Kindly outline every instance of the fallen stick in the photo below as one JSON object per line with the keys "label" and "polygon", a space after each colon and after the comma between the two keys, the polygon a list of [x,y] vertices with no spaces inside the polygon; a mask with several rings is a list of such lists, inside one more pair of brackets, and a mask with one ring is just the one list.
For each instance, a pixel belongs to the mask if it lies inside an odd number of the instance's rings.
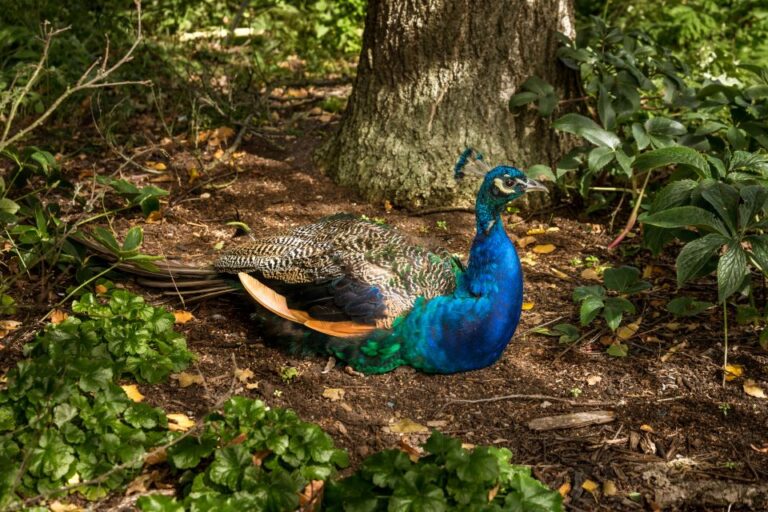
{"label": "fallen stick", "polygon": [[596,411],[581,412],[563,415],[543,417],[532,420],[528,422],[528,427],[533,430],[541,431],[570,428],[579,428],[592,425],[602,424],[614,421],[615,415],[614,411],[601,410]]}

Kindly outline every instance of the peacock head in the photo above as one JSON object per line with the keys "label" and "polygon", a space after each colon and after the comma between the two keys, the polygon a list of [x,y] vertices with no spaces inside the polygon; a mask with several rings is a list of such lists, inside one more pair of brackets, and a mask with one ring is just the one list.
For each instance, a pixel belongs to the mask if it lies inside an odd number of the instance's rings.
{"label": "peacock head", "polygon": [[454,175],[456,179],[460,179],[469,174],[484,176],[483,182],[477,196],[477,203],[486,207],[492,213],[500,213],[508,202],[513,201],[528,192],[535,191],[549,192],[543,184],[527,177],[520,169],[511,166],[501,165],[489,170],[489,166],[483,159],[483,155],[468,147],[461,155],[454,169]]}

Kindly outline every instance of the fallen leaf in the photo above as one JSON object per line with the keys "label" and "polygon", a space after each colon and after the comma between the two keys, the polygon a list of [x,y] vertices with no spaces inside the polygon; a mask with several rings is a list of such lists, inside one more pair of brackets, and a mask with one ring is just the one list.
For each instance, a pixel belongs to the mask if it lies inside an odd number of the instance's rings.
{"label": "fallen leaf", "polygon": [[534,258],[528,255],[527,255],[520,258],[520,262],[527,265],[531,267],[536,266],[538,263]]}
{"label": "fallen leaf", "polygon": [[159,210],[154,210],[147,216],[146,221],[149,224],[159,223],[163,216],[162,212]]}
{"label": "fallen leaf", "polygon": [[187,311],[179,310],[175,310],[173,314],[175,318],[175,324],[184,324],[194,319],[195,318],[193,314]]}
{"label": "fallen leaf", "polygon": [[195,384],[202,385],[204,384],[204,377],[200,374],[194,374],[186,372],[182,372],[175,374],[171,374],[170,377],[178,381],[179,387],[184,388],[191,386]]}
{"label": "fallen leaf", "polygon": [[148,489],[148,485],[152,479],[152,475],[148,473],[139,475],[127,485],[125,492],[126,496],[139,493],[145,493]]}
{"label": "fallen leaf", "polygon": [[399,449],[408,455],[410,460],[414,463],[418,461],[422,454],[423,450],[419,447],[414,446],[408,442],[407,438],[399,438],[398,445]]}
{"label": "fallen leaf", "polygon": [[500,484],[498,484],[488,491],[488,502],[491,502],[495,498],[498,493],[500,489]]}
{"label": "fallen leaf", "polygon": [[323,397],[333,402],[343,400],[345,395],[345,390],[341,388],[325,388],[322,394]]}
{"label": "fallen leaf", "polygon": [[526,248],[528,245],[536,243],[537,239],[535,237],[531,236],[527,236],[525,237],[519,238],[516,242],[518,246],[522,249]]}
{"label": "fallen leaf", "polygon": [[524,311],[528,311],[534,308],[534,302],[523,302],[522,305],[522,310]]}
{"label": "fallen leaf", "polygon": [[0,322],[0,338],[2,338],[9,334],[10,332],[15,330],[19,328],[23,323],[17,321],[11,320],[4,320]]}
{"label": "fallen leaf", "polygon": [[622,340],[627,340],[631,338],[638,331],[642,318],[641,318],[630,324],[620,326],[616,332],[617,337]]}
{"label": "fallen leaf", "polygon": [[183,432],[188,430],[194,426],[195,422],[186,415],[181,413],[170,413],[166,415],[169,421],[168,425],[168,429],[172,431]]}
{"label": "fallen leaf", "polygon": [[73,504],[66,503],[62,503],[56,500],[55,502],[48,504],[48,509],[52,512],[78,512],[84,510],[83,508],[77,505]]}
{"label": "fallen leaf", "polygon": [[569,494],[572,488],[570,481],[565,481],[558,489],[558,493],[564,498]]}
{"label": "fallen leaf", "polygon": [[166,164],[161,162],[157,162],[152,165],[151,168],[157,171],[165,171],[167,168]]}
{"label": "fallen leaf", "polygon": [[529,235],[539,235],[544,234],[546,233],[546,229],[542,228],[533,228],[528,230],[526,234]]}
{"label": "fallen leaf", "polygon": [[661,357],[661,361],[664,362],[668,361],[675,353],[681,350],[687,346],[687,342],[684,341],[672,347]]}
{"label": "fallen leaf", "polygon": [[173,176],[169,174],[162,174],[164,175],[160,175],[152,177],[149,181],[152,183],[163,183],[174,182],[175,180],[174,176]]}
{"label": "fallen leaf", "polygon": [[725,381],[732,381],[742,376],[744,372],[744,368],[742,365],[734,364],[728,364],[724,367],[725,377]]}
{"label": "fallen leaf", "polygon": [[602,381],[602,377],[597,375],[591,375],[587,377],[587,384],[591,386],[595,385],[600,382]]}
{"label": "fallen leaf", "polygon": [[219,149],[214,152],[213,157],[218,160],[222,158],[224,155],[224,151],[221,149]]}
{"label": "fallen leaf", "polygon": [[597,281],[601,281],[601,279],[597,272],[594,268],[587,268],[582,271],[580,275],[582,279]]}
{"label": "fallen leaf", "polygon": [[97,294],[103,294],[107,293],[108,289],[107,287],[101,284],[99,284],[95,286],[95,290]]}
{"label": "fallen leaf", "polygon": [[[252,462],[254,466],[261,466],[263,462],[266,457],[267,457],[274,452],[268,449],[266,450],[261,450],[253,453],[252,458]],[[248,438],[246,436],[244,440]],[[242,443],[237,443],[240,444]]]}
{"label": "fallen leaf", "polygon": [[586,479],[582,484],[582,488],[588,492],[594,495],[597,490],[598,490],[599,486],[597,483],[589,479]]}
{"label": "fallen leaf", "polygon": [[68,314],[61,310],[55,309],[50,316],[50,320],[52,324],[60,324],[68,318]]}
{"label": "fallen leaf", "polygon": [[308,484],[307,484],[299,496],[300,504],[300,509],[304,512],[313,512],[320,509],[320,505],[323,497],[324,484],[324,480],[313,480]]}
{"label": "fallen leaf", "polygon": [[243,369],[236,368],[234,372],[235,377],[241,382],[245,383],[253,377],[254,377],[253,371],[247,368]]}
{"label": "fallen leaf", "polygon": [[607,496],[615,496],[617,493],[617,488],[615,483],[611,480],[606,480],[603,484],[603,488],[602,490],[604,495]]}
{"label": "fallen leaf", "polygon": [[430,430],[426,426],[422,425],[407,418],[403,418],[390,424],[387,428],[392,433],[406,434],[419,433],[426,433]]}
{"label": "fallen leaf", "polygon": [[653,427],[647,424],[644,424],[640,426],[640,430],[647,432],[653,433],[654,431]]}
{"label": "fallen leaf", "polygon": [[249,390],[258,389],[259,387],[259,382],[253,382],[251,383],[247,383],[245,387]]}
{"label": "fallen leaf", "polygon": [[744,392],[750,396],[758,398],[767,398],[763,390],[755,381],[751,379],[747,379],[743,385]]}
{"label": "fallen leaf", "polygon": [[145,397],[138,389],[137,385],[133,384],[131,385],[122,385],[121,387],[130,399],[135,402],[142,402]]}
{"label": "fallen leaf", "polygon": [[679,323],[675,322],[670,322],[666,324],[665,323],[665,327],[670,330],[673,331],[679,330],[683,326]]}
{"label": "fallen leaf", "polygon": [[144,458],[145,464],[149,466],[158,464],[163,463],[167,460],[167,452],[165,448],[159,448],[148,452]]}
{"label": "fallen leaf", "polygon": [[534,253],[541,254],[548,254],[553,252],[556,248],[556,246],[552,244],[544,244],[542,245],[538,245],[534,246],[532,250]]}
{"label": "fallen leaf", "polygon": [[190,184],[194,183],[200,176],[200,173],[197,168],[193,167],[192,167],[187,170]]}

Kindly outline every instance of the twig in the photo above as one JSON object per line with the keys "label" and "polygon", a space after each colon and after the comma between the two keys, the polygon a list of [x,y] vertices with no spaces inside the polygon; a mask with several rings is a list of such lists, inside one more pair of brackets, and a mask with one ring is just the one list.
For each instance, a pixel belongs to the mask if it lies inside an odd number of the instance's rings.
{"label": "twig", "polygon": [[[107,68],[107,62],[109,55],[109,44],[106,45],[104,56],[90,65],[73,86],[69,85],[63,93],[53,101],[46,111],[28,125],[9,137],[9,135],[18,106],[29,92],[41,73],[48,55],[52,38],[67,29],[59,29],[46,32],[46,38],[42,55],[29,82],[25,86],[20,95],[13,103],[10,113],[6,119],[2,137],[0,137],[0,153],[4,150],[26,136],[45,122],[58,108],[63,102],[73,95],[84,90],[127,85],[147,85],[151,81],[126,81],[110,82],[104,81],[118,69],[131,60],[134,52],[142,39],[141,6],[141,0],[134,0],[138,16],[136,38],[133,44],[123,56],[111,66]],[[98,71],[91,76],[92,71],[99,65]]]}
{"label": "twig", "polygon": [[560,397],[536,394],[513,394],[511,395],[506,395],[475,399],[453,399],[448,401],[443,404],[443,408],[449,405],[457,403],[465,403],[469,404],[495,402],[498,401],[519,399],[526,400],[543,400],[560,402],[572,405],[595,406],[616,405],[616,402],[593,401],[591,400],[585,401],[573,400]]}
{"label": "twig", "polygon": [[535,330],[543,328],[553,324],[565,318],[565,316],[560,316],[556,318],[539,325],[531,328],[521,333],[521,335],[525,335]]}
{"label": "twig", "polygon": [[633,209],[624,229],[619,235],[607,248],[611,250],[615,249],[633,228],[636,222],[646,188],[648,184],[651,173],[651,171],[648,171],[645,178],[644,183],[635,200],[636,201]]}
{"label": "twig", "polygon": [[441,213],[451,213],[456,212],[471,213],[475,213],[475,209],[472,207],[437,207],[411,212],[410,214],[417,217],[422,216]]}
{"label": "twig", "polygon": [[586,343],[589,344],[593,342],[599,338],[600,334],[599,329],[595,329],[585,334],[580,338],[576,341],[569,345],[568,347],[555,357],[555,361],[560,359],[578,345],[580,342],[595,333],[595,336]]}

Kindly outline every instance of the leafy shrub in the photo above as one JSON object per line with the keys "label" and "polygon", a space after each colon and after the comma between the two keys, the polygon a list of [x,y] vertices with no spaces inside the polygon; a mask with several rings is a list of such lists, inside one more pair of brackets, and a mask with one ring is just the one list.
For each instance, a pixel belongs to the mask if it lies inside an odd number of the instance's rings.
{"label": "leafy shrub", "polygon": [[[143,382],[156,382],[186,367],[192,358],[183,338],[173,331],[174,317],[164,310],[147,305],[142,298],[123,290],[111,289],[103,299],[88,293],[73,305],[74,315],[57,324],[50,324],[24,349],[27,357],[8,373],[7,387],[0,392],[0,508],[10,504],[20,496],[25,497],[48,493],[69,485],[92,500],[121,484],[144,465],[143,455],[151,448],[171,439],[164,411],[131,400],[116,382],[129,376]],[[76,485],[95,478],[101,479],[93,485]]]}

